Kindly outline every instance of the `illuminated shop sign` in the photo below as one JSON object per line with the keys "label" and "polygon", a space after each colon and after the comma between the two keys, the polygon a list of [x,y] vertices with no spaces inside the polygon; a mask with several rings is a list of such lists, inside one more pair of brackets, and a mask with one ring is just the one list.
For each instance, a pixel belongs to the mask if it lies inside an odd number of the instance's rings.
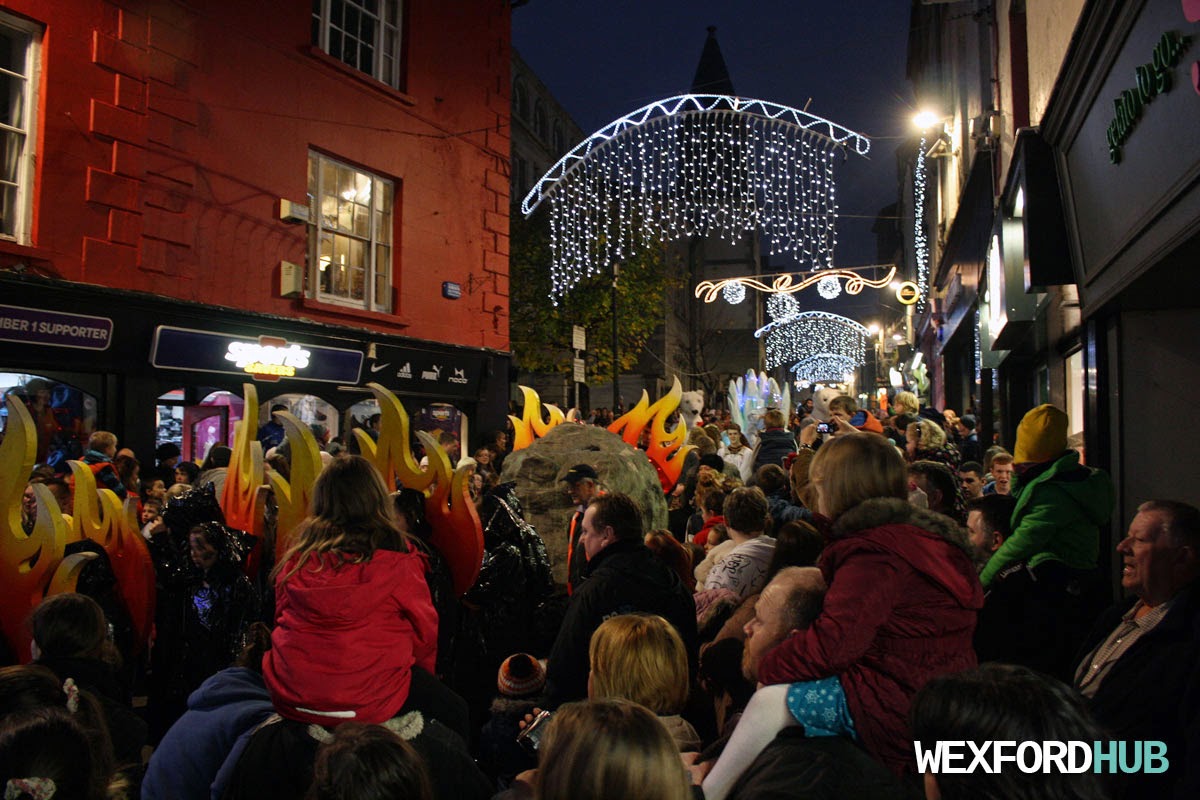
{"label": "illuminated shop sign", "polygon": [[255,380],[270,382],[287,379],[350,384],[358,384],[363,358],[362,351],[293,343],[281,338],[262,336],[257,339],[237,337],[226,334],[165,326],[159,326],[155,332],[151,361],[155,367],[184,370],[248,375]]}
{"label": "illuminated shop sign", "polygon": [[229,343],[225,356],[226,360],[234,362],[237,367],[254,376],[296,377],[297,370],[303,370],[309,366],[312,353],[295,344],[287,345],[286,340],[269,340],[264,337],[257,343],[235,341]]}
{"label": "illuminated shop sign", "polygon": [[1124,90],[1113,101],[1115,115],[1105,131],[1111,164],[1119,164],[1122,156],[1121,149],[1141,118],[1144,108],[1158,96],[1170,90],[1172,86],[1172,72],[1179,62],[1180,57],[1190,44],[1190,38],[1173,32],[1165,32],[1154,47],[1150,61],[1137,67],[1134,72],[1135,86]]}

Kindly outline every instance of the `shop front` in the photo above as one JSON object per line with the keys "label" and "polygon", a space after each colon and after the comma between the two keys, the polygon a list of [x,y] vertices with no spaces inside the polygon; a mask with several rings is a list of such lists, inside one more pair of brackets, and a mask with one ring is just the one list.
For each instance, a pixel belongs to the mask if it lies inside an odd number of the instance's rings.
{"label": "shop front", "polygon": [[243,416],[243,383],[256,385],[260,409],[259,427],[268,423],[271,408],[280,404],[307,424],[321,443],[350,439],[352,427],[369,428],[375,402],[367,383],[379,383],[397,395],[414,421],[414,430],[432,430],[440,440],[460,440],[503,425],[507,408],[508,354],[493,351],[456,347],[366,331],[186,303],[150,295],[34,278],[3,276],[0,287],[0,389],[17,394],[34,413],[45,436],[39,439],[39,460],[77,458],[93,429],[111,430],[146,463],[159,445],[169,442],[180,446],[184,458],[200,462],[214,444],[232,444],[234,424]]}
{"label": "shop front", "polygon": [[1196,397],[1200,395],[1200,356],[1193,340],[1200,323],[1200,170],[1200,152],[1194,137],[1200,126],[1200,46],[1200,15],[1188,11],[1194,4],[1154,0],[1135,2],[1089,2],[1047,110],[1042,130],[1056,156],[1083,323],[1079,363],[1084,394],[1087,462],[1108,469],[1119,488],[1117,525],[1122,531],[1141,502],[1158,496],[1194,500],[1200,469],[1195,458],[1163,458],[1175,442],[1188,443]]}

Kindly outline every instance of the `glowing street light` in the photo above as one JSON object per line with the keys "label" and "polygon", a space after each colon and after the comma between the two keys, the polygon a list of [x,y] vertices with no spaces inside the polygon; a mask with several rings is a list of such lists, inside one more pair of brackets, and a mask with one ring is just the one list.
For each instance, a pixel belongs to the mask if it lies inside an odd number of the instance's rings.
{"label": "glowing street light", "polygon": [[923,110],[915,115],[912,120],[914,126],[921,130],[926,130],[935,127],[941,120],[941,116],[930,110]]}

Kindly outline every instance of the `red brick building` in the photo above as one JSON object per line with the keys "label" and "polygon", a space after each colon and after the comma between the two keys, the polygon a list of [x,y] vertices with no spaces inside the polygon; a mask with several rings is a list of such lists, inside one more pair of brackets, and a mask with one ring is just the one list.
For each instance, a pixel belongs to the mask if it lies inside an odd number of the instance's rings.
{"label": "red brick building", "polygon": [[[183,407],[221,406],[213,392],[238,392],[253,367],[229,356],[240,346],[298,344],[309,356],[279,367],[280,381],[260,384],[258,397],[295,396],[293,407],[343,434],[368,381],[380,381],[399,394],[409,410],[446,403],[467,415],[473,433],[501,425],[508,395],[508,252],[510,73],[510,7],[504,0],[324,0],[313,3],[219,0],[196,5],[164,0],[0,0],[0,73],[8,78],[0,121],[5,157],[0,168],[0,377],[1,390],[38,375],[93,398],[95,426],[113,429],[142,455],[164,438],[163,421]],[[184,427],[208,413],[194,412]]]}

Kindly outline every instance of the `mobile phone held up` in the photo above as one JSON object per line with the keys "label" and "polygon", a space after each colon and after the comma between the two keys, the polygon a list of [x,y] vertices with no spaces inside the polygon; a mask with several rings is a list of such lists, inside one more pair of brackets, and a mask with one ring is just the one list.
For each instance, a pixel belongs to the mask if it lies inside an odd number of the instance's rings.
{"label": "mobile phone held up", "polygon": [[818,434],[829,435],[834,434],[838,431],[835,422],[816,422],[816,429]]}
{"label": "mobile phone held up", "polygon": [[541,739],[548,727],[552,715],[552,711],[542,710],[536,716],[516,737],[516,741],[530,754],[536,754],[539,748]]}

